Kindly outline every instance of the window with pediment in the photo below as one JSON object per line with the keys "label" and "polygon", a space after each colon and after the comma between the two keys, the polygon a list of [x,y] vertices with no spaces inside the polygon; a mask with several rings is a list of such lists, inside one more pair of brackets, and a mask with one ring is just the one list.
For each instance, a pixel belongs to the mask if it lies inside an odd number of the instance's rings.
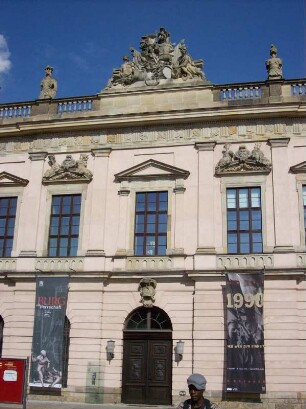
{"label": "window with pediment", "polygon": [[138,257],[146,257],[165,256],[171,252],[171,236],[175,227],[171,222],[171,214],[172,208],[175,204],[173,199],[175,195],[185,192],[184,181],[189,175],[188,171],[173,166],[153,159],[149,159],[115,175],[115,181],[120,183],[119,195],[121,195],[123,201],[126,196],[132,197],[130,201],[131,205],[130,209],[131,219],[130,227],[128,255]]}
{"label": "window with pediment", "polygon": [[299,205],[300,221],[300,234],[301,250],[305,251],[306,247],[306,161],[305,161],[291,167],[290,169],[291,173],[295,174],[298,196]]}
{"label": "window with pediment", "polygon": [[234,151],[230,149],[230,144],[225,144],[222,152],[223,156],[216,165],[215,170],[215,175],[221,178],[221,184],[222,200],[224,249],[227,254],[248,254],[263,253],[266,241],[265,218],[265,200],[266,178],[271,171],[272,165],[270,161],[264,154],[259,143],[256,143],[251,151],[246,145],[241,145]]}
{"label": "window with pediment", "polygon": [[24,187],[28,184],[28,180],[19,177],[4,171],[0,173],[0,257],[11,257],[14,245],[14,240],[17,234],[19,208]]}

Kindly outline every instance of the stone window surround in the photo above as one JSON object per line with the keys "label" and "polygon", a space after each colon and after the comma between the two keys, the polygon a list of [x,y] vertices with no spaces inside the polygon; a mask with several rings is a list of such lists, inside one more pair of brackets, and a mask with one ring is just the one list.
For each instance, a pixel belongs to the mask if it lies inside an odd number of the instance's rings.
{"label": "stone window surround", "polygon": [[261,189],[261,201],[262,223],[262,233],[263,253],[271,252],[267,247],[266,239],[267,241],[266,226],[266,210],[265,206],[266,202],[266,181],[267,175],[251,175],[247,175],[235,176],[222,176],[221,181],[221,195],[222,217],[222,233],[223,253],[227,253],[227,213],[226,192],[228,188],[258,187]]}
{"label": "stone window surround", "polygon": [[298,196],[298,203],[300,219],[299,225],[300,229],[300,239],[301,251],[306,252],[306,245],[305,241],[306,239],[305,235],[305,230],[306,226],[304,226],[304,214],[303,193],[303,186],[305,186],[306,188],[306,173],[299,173],[301,174],[296,174],[296,185]]}
{"label": "stone window surround", "polygon": [[18,232],[20,224],[20,210],[23,198],[24,186],[7,186],[5,187],[1,187],[0,193],[0,197],[2,198],[9,197],[17,197],[17,204],[15,222],[14,234],[12,252],[11,251],[11,256],[10,258],[14,257],[18,257],[17,250],[17,244]]}
{"label": "stone window surround", "polygon": [[43,249],[43,253],[40,257],[48,257],[48,248],[49,232],[51,212],[52,198],[53,195],[65,195],[80,194],[81,196],[80,226],[79,231],[79,236],[77,256],[84,256],[85,252],[82,248],[82,242],[84,225],[85,205],[87,196],[87,192],[88,184],[66,184],[62,185],[47,185],[46,188],[47,192],[46,199],[46,203],[45,226],[43,243],[44,243]]}

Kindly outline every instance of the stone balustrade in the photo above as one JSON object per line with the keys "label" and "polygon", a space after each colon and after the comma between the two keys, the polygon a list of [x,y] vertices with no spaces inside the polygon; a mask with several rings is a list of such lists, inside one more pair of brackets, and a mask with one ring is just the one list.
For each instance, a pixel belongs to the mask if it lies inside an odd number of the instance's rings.
{"label": "stone balustrade", "polygon": [[293,96],[297,96],[306,95],[306,82],[303,82],[299,83],[295,83],[291,84],[291,95]]}
{"label": "stone balustrade", "polygon": [[32,105],[8,105],[6,106],[1,106],[0,109],[0,119],[21,118],[27,117],[31,116],[32,112]]}
{"label": "stone balustrade", "polygon": [[84,262],[82,258],[40,258],[35,261],[35,269],[39,271],[46,272],[61,272],[65,273],[83,271]]}
{"label": "stone balustrade", "polygon": [[239,100],[246,99],[257,99],[261,98],[262,94],[261,87],[259,86],[251,86],[253,85],[246,86],[240,85],[242,86],[234,87],[230,87],[222,88],[220,91],[220,97],[221,101]]}
{"label": "stone balustrade", "polygon": [[297,265],[298,267],[302,267],[305,268],[306,266],[306,254],[304,253],[300,253],[302,254],[297,254]]}
{"label": "stone balustrade", "polygon": [[93,103],[92,99],[74,99],[70,100],[61,102],[58,102],[58,113],[60,114],[69,113],[80,112],[84,112],[91,111],[93,108]]}
{"label": "stone balustrade", "polygon": [[167,257],[128,257],[126,261],[126,267],[128,271],[134,270],[137,271],[160,270],[168,270],[172,268],[172,262],[171,258]]}
{"label": "stone balustrade", "polygon": [[13,258],[1,258],[0,261],[0,272],[11,272],[16,271],[17,261],[17,259]]}
{"label": "stone balustrade", "polygon": [[231,269],[235,268],[236,269],[240,269],[251,268],[249,269],[271,268],[274,266],[274,262],[273,255],[253,254],[247,254],[245,255],[223,255],[217,256],[217,268],[222,269],[222,268]]}

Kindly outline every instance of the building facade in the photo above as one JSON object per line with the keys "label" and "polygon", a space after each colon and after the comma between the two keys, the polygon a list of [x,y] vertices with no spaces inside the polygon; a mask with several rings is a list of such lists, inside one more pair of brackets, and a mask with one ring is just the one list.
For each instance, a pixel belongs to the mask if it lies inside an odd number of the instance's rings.
{"label": "building facade", "polygon": [[[51,84],[53,94],[34,101],[0,105],[0,220],[1,224],[0,293],[0,345],[2,356],[21,358],[31,355],[37,277],[69,277],[69,287],[64,341],[65,347],[63,385],[60,399],[90,402],[115,402],[176,405],[187,391],[186,378],[193,372],[203,373],[208,379],[207,395],[220,402],[222,407],[234,407],[240,399],[250,408],[255,402],[265,408],[300,407],[305,400],[306,374],[306,240],[306,79],[284,80],[281,73],[281,61],[273,50],[267,63],[268,77],[267,81],[216,86],[207,80],[201,70],[201,60],[192,60],[183,42],[173,50],[167,32],[161,30],[159,35],[142,37],[141,51],[133,50],[133,61],[125,57],[122,67],[115,71],[106,88],[96,96],[55,99],[53,81],[45,81],[42,88]],[[226,309],[226,276],[231,273],[264,273],[264,348],[266,392],[261,394],[239,394],[226,391],[227,332]]]}

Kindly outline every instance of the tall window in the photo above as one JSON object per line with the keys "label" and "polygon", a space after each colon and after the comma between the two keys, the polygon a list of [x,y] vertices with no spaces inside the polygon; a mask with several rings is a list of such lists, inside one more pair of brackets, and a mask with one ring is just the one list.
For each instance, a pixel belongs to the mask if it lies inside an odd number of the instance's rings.
{"label": "tall window", "polygon": [[77,256],[79,230],[81,198],[80,194],[75,195],[57,195],[52,197],[52,205],[50,225],[49,236],[48,255],[54,257]]}
{"label": "tall window", "polygon": [[71,327],[69,319],[65,317],[64,327],[63,346],[63,353],[62,374],[62,387],[67,387],[68,375],[69,352],[70,340],[70,329]]}
{"label": "tall window", "polygon": [[145,193],[136,193],[136,204],[135,227],[135,238],[134,247],[136,256],[161,256],[166,255],[167,237],[167,222],[168,200],[168,196],[167,192],[145,192]]}
{"label": "tall window", "polygon": [[2,357],[2,353],[3,339],[4,325],[4,321],[0,315],[0,357]]}
{"label": "tall window", "polygon": [[257,253],[261,253],[263,249],[262,240],[262,224],[261,201],[261,193],[260,188],[254,187],[249,188],[231,188],[227,189],[227,245],[228,253],[234,254]]}
{"label": "tall window", "polygon": [[7,198],[0,198],[0,257],[10,257],[13,245],[14,231],[16,214],[17,198],[15,197],[9,197]]}
{"label": "tall window", "polygon": [[305,237],[305,245],[306,243],[306,186],[303,186],[303,199],[304,215],[304,221]]}

